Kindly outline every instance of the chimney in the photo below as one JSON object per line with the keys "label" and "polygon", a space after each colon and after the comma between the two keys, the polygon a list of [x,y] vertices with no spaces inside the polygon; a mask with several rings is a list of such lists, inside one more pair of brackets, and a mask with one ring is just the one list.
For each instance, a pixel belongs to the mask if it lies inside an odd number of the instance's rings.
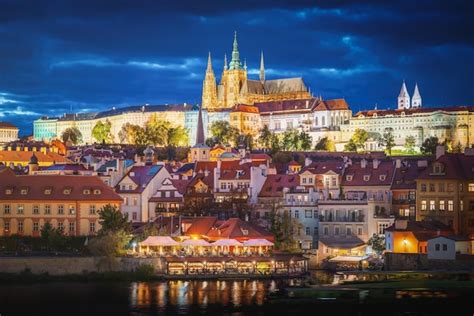
{"label": "chimney", "polygon": [[309,166],[312,162],[312,160],[308,157],[306,157],[305,160],[305,166]]}
{"label": "chimney", "polygon": [[395,229],[400,230],[406,230],[407,228],[408,221],[406,220],[399,219],[395,221]]}
{"label": "chimney", "polygon": [[361,167],[362,168],[366,168],[367,164],[367,160],[365,159],[366,158],[362,159],[360,163]]}
{"label": "chimney", "polygon": [[401,159],[396,159],[396,167],[397,169],[401,168]]}
{"label": "chimney", "polygon": [[442,156],[445,155],[446,151],[446,149],[444,145],[438,145],[436,148],[436,159],[438,159]]}
{"label": "chimney", "polygon": [[417,162],[417,166],[420,168],[429,166],[428,165],[428,164],[427,160],[418,160]]}

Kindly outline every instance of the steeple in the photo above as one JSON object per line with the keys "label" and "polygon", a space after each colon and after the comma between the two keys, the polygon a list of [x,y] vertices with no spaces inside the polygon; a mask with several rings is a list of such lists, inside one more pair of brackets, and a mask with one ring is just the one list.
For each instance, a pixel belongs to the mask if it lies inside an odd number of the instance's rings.
{"label": "steeple", "polygon": [[228,68],[227,63],[228,65],[227,61],[227,57],[225,53],[224,56],[224,70],[227,70]]}
{"label": "steeple", "polygon": [[243,65],[244,70],[247,70],[247,66],[246,59],[244,59],[244,67]]}
{"label": "steeple", "polygon": [[414,108],[420,108],[422,105],[422,100],[417,83],[416,83],[411,103],[411,107]]}
{"label": "steeple", "polygon": [[232,53],[232,57],[231,61],[229,65],[229,69],[231,70],[236,69],[240,69],[242,68],[239,55],[237,39],[237,33],[235,30],[234,34],[233,49]]}
{"label": "steeple", "polygon": [[205,76],[203,83],[202,100],[202,106],[205,108],[212,108],[217,106],[217,88],[216,81],[212,66],[211,54],[209,51],[208,57],[208,61]]}
{"label": "steeple", "polygon": [[406,85],[404,80],[398,97],[398,109],[406,109],[410,108],[410,97],[407,90]]}
{"label": "steeple", "polygon": [[198,118],[197,126],[196,139],[196,145],[203,144],[205,143],[204,131],[202,115],[202,106],[199,107]]}
{"label": "steeple", "polygon": [[264,59],[263,50],[261,53],[260,70],[259,78],[262,83],[265,81],[265,74],[264,63]]}

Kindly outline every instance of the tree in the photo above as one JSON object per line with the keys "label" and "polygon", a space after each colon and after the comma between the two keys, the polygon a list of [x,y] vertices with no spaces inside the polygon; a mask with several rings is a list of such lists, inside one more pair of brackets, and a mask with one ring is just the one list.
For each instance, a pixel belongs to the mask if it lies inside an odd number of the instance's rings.
{"label": "tree", "polygon": [[368,241],[368,245],[371,246],[374,251],[379,255],[383,253],[383,252],[386,248],[385,241],[385,237],[381,235],[373,234],[373,235]]}
{"label": "tree", "polygon": [[271,147],[272,136],[272,132],[269,129],[268,125],[264,125],[264,127],[260,130],[260,134],[258,138],[258,143],[259,143],[261,147],[268,149]]}
{"label": "tree", "polygon": [[138,130],[142,129],[140,126],[131,124],[129,123],[125,123],[127,124],[122,125],[121,129],[118,134],[120,142],[130,144],[136,144],[137,140]]}
{"label": "tree", "polygon": [[64,130],[61,136],[61,138],[63,141],[64,142],[70,141],[73,145],[77,145],[77,144],[82,142],[82,134],[77,127],[72,127]]}
{"label": "tree", "polygon": [[452,146],[451,151],[453,153],[461,153],[463,152],[463,148],[460,142],[459,141],[456,145]]}
{"label": "tree", "polygon": [[249,148],[251,151],[253,148],[253,139],[252,135],[248,134],[239,134],[236,140],[236,144],[244,146],[245,148]]}
{"label": "tree", "polygon": [[271,153],[274,154],[281,150],[281,144],[280,139],[278,135],[274,133],[272,133],[271,137],[271,141],[270,145],[271,147]]}
{"label": "tree", "polygon": [[424,140],[420,148],[421,152],[425,155],[434,155],[436,152],[436,148],[439,144],[439,141],[437,137],[433,136],[430,137]]}
{"label": "tree", "polygon": [[48,250],[59,250],[63,249],[66,243],[66,239],[64,235],[63,229],[59,228],[53,228],[53,226],[48,222],[46,222],[43,226],[40,231],[40,234],[41,238],[46,246],[47,251]]}
{"label": "tree", "polygon": [[219,144],[219,140],[215,137],[210,137],[208,138],[207,138],[205,142],[207,146],[211,147],[211,148]]}
{"label": "tree", "polygon": [[239,134],[239,130],[236,128],[230,125],[229,121],[220,120],[212,123],[210,129],[212,136],[216,138],[220,144],[234,143],[235,144],[236,139]]}
{"label": "tree", "polygon": [[147,122],[145,126],[145,133],[148,144],[156,145],[162,145],[166,146],[166,143],[168,139],[168,132],[171,127],[171,122],[158,119],[157,115],[153,114]]}
{"label": "tree", "polygon": [[344,147],[344,151],[349,152],[356,152],[357,150],[357,146],[352,138],[347,142],[349,143],[346,143]]}
{"label": "tree", "polygon": [[407,136],[405,140],[405,146],[404,146],[408,153],[413,154],[414,152],[414,148],[416,144],[416,140],[414,136],[410,135],[411,136]]}
{"label": "tree", "polygon": [[111,143],[113,139],[113,135],[111,133],[111,124],[107,119],[105,123],[103,123],[99,120],[96,124],[92,130],[92,136],[100,143]]}
{"label": "tree", "polygon": [[287,130],[283,133],[281,145],[282,149],[287,151],[292,150],[299,150],[300,148],[299,143],[299,134],[297,130],[295,129],[289,129],[291,130]]}
{"label": "tree", "polygon": [[356,129],[351,139],[353,140],[353,142],[358,150],[364,150],[365,146],[365,142],[366,143],[369,137],[368,133],[366,130],[362,129]]}
{"label": "tree", "polygon": [[293,218],[289,215],[288,211],[281,211],[279,206],[275,201],[272,205],[272,208],[269,215],[270,228],[270,232],[272,232],[275,237],[275,245],[278,249],[288,251],[296,250],[298,246],[294,237],[298,234],[301,229],[301,225]]}
{"label": "tree", "polygon": [[303,131],[301,131],[299,135],[299,149],[306,151],[310,150],[312,146],[312,137],[307,133]]}
{"label": "tree", "polygon": [[180,126],[176,127],[170,127],[167,129],[164,141],[164,146],[176,146],[174,147],[183,146],[187,146],[189,138],[187,130],[183,127]]}
{"label": "tree", "polygon": [[393,134],[391,130],[389,129],[378,139],[379,145],[380,145],[384,146],[386,151],[389,154],[387,155],[391,155],[392,149],[395,145],[395,142]]}
{"label": "tree", "polygon": [[99,219],[99,224],[102,225],[98,235],[105,235],[110,232],[124,231],[127,232],[130,230],[130,225],[128,221],[128,217],[127,214],[123,214],[118,210],[116,206],[108,204],[102,208],[98,211]]}

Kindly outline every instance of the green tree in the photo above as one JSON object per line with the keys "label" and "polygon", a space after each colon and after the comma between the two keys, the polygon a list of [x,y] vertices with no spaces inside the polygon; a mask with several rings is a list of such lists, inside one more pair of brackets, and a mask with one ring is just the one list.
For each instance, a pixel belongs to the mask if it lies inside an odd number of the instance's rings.
{"label": "green tree", "polygon": [[368,245],[371,246],[374,251],[379,255],[383,253],[383,252],[386,248],[385,241],[385,237],[381,235],[373,234],[373,235],[368,241]]}
{"label": "green tree", "polygon": [[281,150],[281,144],[279,136],[275,133],[272,133],[271,138],[271,144],[270,142],[271,149],[271,153],[274,154]]}
{"label": "green tree", "polygon": [[272,133],[269,129],[268,125],[264,125],[262,129],[260,130],[260,134],[258,138],[258,143],[259,143],[261,147],[268,149],[272,148],[271,147],[272,137]]}
{"label": "green tree", "polygon": [[436,148],[439,144],[439,140],[437,137],[433,136],[430,137],[424,140],[420,148],[421,152],[425,155],[434,155],[436,152]]}
{"label": "green tree", "polygon": [[111,133],[111,125],[110,121],[106,120],[104,124],[100,119],[96,124],[92,130],[92,136],[100,143],[111,143],[113,139],[113,135]]}
{"label": "green tree", "polygon": [[102,225],[98,235],[105,235],[111,232],[123,231],[128,232],[130,229],[130,223],[128,222],[128,218],[127,214],[122,214],[118,208],[113,205],[107,204],[102,208],[98,211],[99,219],[99,224]]}
{"label": "green tree", "polygon": [[59,228],[55,228],[48,222],[42,226],[40,232],[40,236],[48,251],[53,250],[62,250],[65,246],[67,241],[65,236],[63,230]]}
{"label": "green tree", "polygon": [[299,135],[299,140],[298,145],[299,143],[299,149],[306,151],[310,150],[312,146],[312,137],[307,133],[303,131],[301,131]]}
{"label": "green tree", "polygon": [[347,142],[349,143],[346,143],[344,147],[344,151],[349,152],[356,152],[357,150],[357,146],[352,138]]}
{"label": "green tree", "polygon": [[244,146],[246,148],[250,148],[248,149],[253,150],[254,143],[252,135],[248,134],[239,134],[236,140],[236,144]]}
{"label": "green tree", "polygon": [[324,137],[320,139],[315,146],[315,150],[320,151],[326,151],[333,152],[335,151],[335,147],[334,142],[327,137]]}
{"label": "green tree", "polygon": [[405,138],[405,144],[404,146],[408,153],[413,154],[414,152],[414,148],[416,144],[416,140],[414,136],[410,135]]}
{"label": "green tree", "polygon": [[207,146],[211,147],[212,148],[217,145],[219,144],[219,140],[215,137],[211,137],[207,138],[205,142]]}
{"label": "green tree", "polygon": [[380,146],[381,145],[384,146],[386,151],[388,155],[391,155],[392,149],[395,145],[395,140],[392,132],[389,128],[388,130],[386,130],[384,134],[380,137],[378,141]]}
{"label": "green tree", "polygon": [[76,145],[82,142],[82,134],[77,127],[72,127],[64,130],[61,136],[61,139],[65,142],[69,141],[73,144]]}
{"label": "green tree", "polygon": [[297,130],[295,129],[289,129],[291,130],[287,130],[283,133],[281,146],[283,150],[288,150],[286,151],[293,150],[300,150],[300,143],[299,136],[300,136]]}
{"label": "green tree", "polygon": [[368,133],[366,130],[362,129],[356,129],[351,139],[353,140],[353,142],[358,150],[364,150],[365,148],[365,144],[367,141],[369,137]]}
{"label": "green tree", "polygon": [[137,143],[137,136],[139,132],[138,131],[143,129],[140,126],[131,124],[129,123],[125,123],[127,124],[122,125],[121,129],[118,134],[120,142],[123,143],[131,144],[136,145]]}
{"label": "green tree", "polygon": [[463,148],[460,142],[459,141],[456,145],[452,146],[451,151],[453,153],[461,153],[463,152]]}
{"label": "green tree", "polygon": [[239,134],[239,130],[236,128],[230,125],[229,121],[220,120],[212,123],[210,129],[212,136],[216,138],[219,142],[221,144],[233,143],[235,146],[235,141],[237,137]]}

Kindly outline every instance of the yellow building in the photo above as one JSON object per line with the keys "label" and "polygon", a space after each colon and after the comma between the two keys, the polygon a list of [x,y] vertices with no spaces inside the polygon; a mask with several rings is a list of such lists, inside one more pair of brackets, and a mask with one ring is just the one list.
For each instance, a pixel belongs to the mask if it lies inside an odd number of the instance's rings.
{"label": "yellow building", "polygon": [[256,102],[261,102],[311,98],[311,96],[302,78],[289,78],[270,80],[265,80],[265,74],[263,52],[261,56],[259,80],[248,79],[247,67],[246,62],[242,65],[238,48],[237,37],[235,33],[233,45],[232,58],[228,65],[226,55],[224,58],[224,66],[221,78],[220,84],[216,86],[216,79],[212,67],[210,55],[208,61],[205,78],[203,84],[202,106],[210,111],[223,108],[230,108],[238,104],[252,104]]}
{"label": "yellow building", "polygon": [[238,129],[242,134],[250,135],[255,138],[258,135],[260,127],[260,116],[258,108],[254,106],[244,105],[240,104],[233,107],[233,108],[230,114],[230,125]]}
{"label": "yellow building", "polygon": [[14,141],[18,139],[18,134],[19,130],[18,127],[17,127],[10,123],[6,122],[0,122],[0,144]]}
{"label": "yellow building", "polygon": [[117,194],[98,177],[94,176],[64,175],[15,175],[11,169],[5,167],[0,173],[0,236],[12,235],[16,234],[28,236],[39,236],[41,228],[45,223],[49,223],[55,228],[63,229],[65,234],[74,236],[87,235],[94,235],[100,228],[98,212],[101,208],[108,204],[119,207],[122,201],[121,197]]}

